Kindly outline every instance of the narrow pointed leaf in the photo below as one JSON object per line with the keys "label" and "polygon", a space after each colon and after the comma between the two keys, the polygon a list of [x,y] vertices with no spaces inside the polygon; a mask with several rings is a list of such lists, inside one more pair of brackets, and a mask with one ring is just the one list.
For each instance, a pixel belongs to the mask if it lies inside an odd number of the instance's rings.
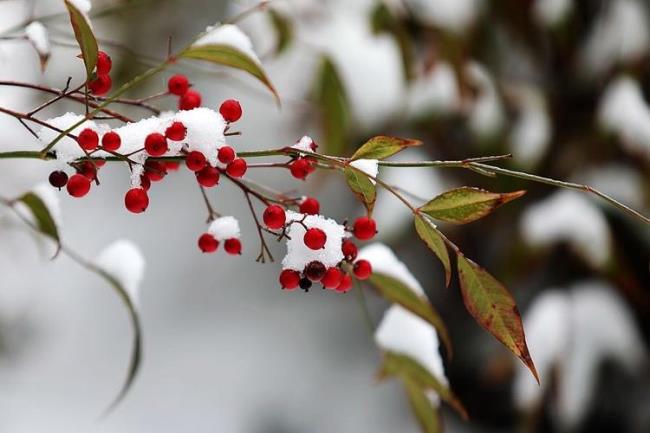
{"label": "narrow pointed leaf", "polygon": [[94,35],[88,18],[86,14],[78,9],[71,1],[64,0],[66,8],[68,10],[75,37],[79,45],[86,70],[87,78],[91,79],[97,63],[98,51],[98,45]]}
{"label": "narrow pointed leaf", "polygon": [[292,42],[294,38],[292,27],[289,18],[272,7],[268,12],[271,23],[275,31],[276,37],[275,55],[279,55],[287,49]]}
{"label": "narrow pointed leaf", "polygon": [[418,214],[416,214],[414,219],[416,232],[429,248],[440,260],[445,270],[445,285],[448,287],[450,283],[451,275],[451,264],[447,248],[443,239],[442,235],[433,224],[424,217]]}
{"label": "narrow pointed leaf", "polygon": [[407,139],[385,136],[377,136],[372,138],[362,145],[354,154],[351,158],[352,160],[361,159],[372,159],[383,160],[397,153],[406,148],[411,147],[418,146],[422,144],[420,140]]}
{"label": "narrow pointed leaf", "polygon": [[461,291],[466,308],[479,324],[489,332],[519,358],[529,369],[539,384],[539,377],[528,349],[523,328],[521,317],[513,297],[505,287],[485,270],[459,253],[457,262]]}
{"label": "narrow pointed leaf", "polygon": [[405,380],[404,383],[405,389],[413,412],[423,433],[438,433],[442,431],[442,429],[437,408],[435,408],[426,394],[417,384],[410,380]]}
{"label": "narrow pointed leaf", "polygon": [[371,213],[376,200],[376,186],[362,171],[349,166],[344,169],[347,184],[357,197],[364,205],[367,209],[369,213]]}
{"label": "narrow pointed leaf", "polygon": [[378,2],[371,13],[371,27],[374,34],[387,34],[392,36],[399,47],[402,59],[402,64],[405,81],[408,82],[412,81],[415,76],[413,65],[414,65],[414,58],[413,39],[410,37],[409,30],[403,20],[396,16],[384,2]]}
{"label": "narrow pointed leaf", "polygon": [[525,191],[518,191],[507,193],[495,193],[477,188],[469,187],[461,187],[441,194],[430,201],[420,208],[421,212],[425,213],[435,219],[459,224],[463,224],[471,222],[481,218],[493,212],[496,208],[525,194]]}
{"label": "narrow pointed leaf", "polygon": [[324,152],[330,155],[341,155],[345,153],[350,128],[351,110],[343,81],[333,61],[327,56],[323,56],[314,82],[314,95],[315,103],[319,110],[324,139]]}
{"label": "narrow pointed leaf", "polygon": [[20,197],[18,201],[23,203],[30,211],[34,218],[36,226],[39,232],[49,237],[56,242],[57,248],[57,254],[60,249],[61,245],[58,229],[56,223],[51,214],[48,208],[41,198],[36,193],[29,192]]}

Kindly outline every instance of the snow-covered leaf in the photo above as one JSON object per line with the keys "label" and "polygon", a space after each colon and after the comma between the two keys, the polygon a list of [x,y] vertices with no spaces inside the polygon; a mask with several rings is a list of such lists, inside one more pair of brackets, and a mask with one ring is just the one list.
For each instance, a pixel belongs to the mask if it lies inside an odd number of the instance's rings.
{"label": "snow-covered leaf", "polygon": [[419,140],[385,136],[377,136],[372,138],[362,145],[354,154],[351,158],[352,160],[363,159],[372,159],[383,160],[397,153],[406,148],[411,147],[418,146],[423,143]]}
{"label": "snow-covered leaf", "polygon": [[67,9],[69,14],[75,37],[79,45],[84,62],[88,79],[90,79],[97,64],[98,50],[98,45],[95,37],[88,17],[86,11],[79,8],[79,2],[76,0],[64,0]]}
{"label": "snow-covered leaf", "polygon": [[34,21],[25,27],[25,32],[26,36],[36,51],[39,57],[41,68],[44,72],[51,53],[51,47],[47,30],[41,22],[37,21]]}
{"label": "snow-covered leaf", "polygon": [[345,168],[344,172],[348,186],[367,209],[369,213],[371,213],[376,200],[376,187],[372,180],[360,170],[349,166]]}
{"label": "snow-covered leaf", "polygon": [[441,234],[432,222],[418,214],[416,214],[414,218],[414,223],[416,231],[419,236],[433,253],[439,258],[445,270],[445,283],[448,288],[451,276],[451,266],[448,251],[443,238]]}
{"label": "snow-covered leaf", "polygon": [[350,126],[350,108],[344,84],[336,67],[332,60],[327,56],[323,56],[320,63],[316,76],[314,86],[314,94],[315,104],[319,109],[324,138],[324,152],[330,155],[341,155],[345,152]]}

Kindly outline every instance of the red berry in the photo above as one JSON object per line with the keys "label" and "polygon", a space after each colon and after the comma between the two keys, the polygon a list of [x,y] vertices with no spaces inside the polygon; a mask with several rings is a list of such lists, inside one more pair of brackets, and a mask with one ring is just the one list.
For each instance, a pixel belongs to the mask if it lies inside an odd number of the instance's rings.
{"label": "red berry", "polygon": [[202,99],[200,93],[196,91],[192,90],[188,90],[180,97],[178,105],[179,110],[191,110],[200,107]]}
{"label": "red berry", "polygon": [[106,164],[106,162],[105,160],[97,159],[93,161],[93,162],[96,168],[98,169],[102,167]]}
{"label": "red berry", "polygon": [[207,165],[205,167],[196,173],[197,180],[199,184],[205,187],[209,188],[214,186],[218,184],[220,176],[220,174],[217,168]]}
{"label": "red berry", "polygon": [[269,205],[265,210],[263,214],[263,220],[267,227],[271,229],[279,229],[285,225],[286,219],[286,215],[284,210],[281,206],[275,205]]}
{"label": "red berry", "polygon": [[197,151],[192,151],[187,154],[186,159],[186,166],[192,171],[198,171],[205,167],[207,163],[205,156],[201,152]]}
{"label": "red berry", "polygon": [[228,99],[223,102],[220,107],[219,111],[223,117],[227,122],[235,122],[241,118],[242,113],[242,109],[239,102],[234,99]]}
{"label": "red berry", "polygon": [[144,146],[147,153],[152,156],[156,157],[164,155],[167,152],[168,148],[167,142],[165,136],[159,133],[151,133],[146,137]]}
{"label": "red berry", "polygon": [[236,238],[226,239],[224,246],[225,251],[229,254],[234,255],[240,255],[242,250],[242,248],[240,240]]}
{"label": "red berry", "polygon": [[200,249],[203,253],[212,253],[216,251],[219,245],[218,241],[212,234],[208,233],[204,233],[199,237],[198,241],[198,245]]}
{"label": "red berry", "polygon": [[104,75],[98,75],[97,78],[88,82],[88,86],[90,93],[95,95],[100,96],[107,94],[110,90],[112,86],[112,80],[110,76],[106,74]]}
{"label": "red berry", "polygon": [[102,51],[98,51],[97,56],[96,71],[97,75],[106,75],[110,73],[112,66],[112,61],[110,56],[106,52]]}
{"label": "red berry", "polygon": [[218,158],[221,163],[225,164],[229,164],[235,159],[236,155],[236,154],[233,148],[229,146],[224,146],[218,149]]}
{"label": "red berry", "polygon": [[306,197],[299,205],[299,211],[304,214],[311,215],[315,215],[319,213],[320,209],[320,205],[318,201],[314,198],[310,197]]}
{"label": "red berry", "polygon": [[177,161],[164,161],[165,169],[166,167],[167,171],[176,171],[179,169],[180,163]]}
{"label": "red berry", "polygon": [[368,240],[373,238],[377,232],[376,227],[376,221],[368,217],[360,217],[355,220],[353,227],[353,233],[355,237],[361,240]]}
{"label": "red berry", "polygon": [[140,186],[143,190],[147,191],[150,189],[151,185],[151,181],[148,176],[143,174],[143,175],[140,176]]}
{"label": "red berry", "polygon": [[318,228],[309,228],[304,235],[303,240],[306,246],[313,250],[316,250],[324,248],[327,238],[326,233],[322,230]]}
{"label": "red berry", "polygon": [[188,91],[189,87],[189,82],[186,76],[181,74],[176,74],[169,78],[168,83],[168,91],[172,94],[180,96],[184,95]]}
{"label": "red berry", "polygon": [[305,276],[312,281],[320,281],[323,277],[326,272],[326,268],[321,262],[317,261],[313,261],[308,263],[303,271]]}
{"label": "red berry", "polygon": [[179,141],[183,140],[186,136],[187,130],[183,123],[176,121],[178,122],[173,122],[170,126],[166,128],[165,133],[166,138],[175,141]]}
{"label": "red berry", "polygon": [[58,170],[59,171],[54,171],[50,173],[49,178],[49,183],[54,187],[59,188],[59,190],[67,184],[68,180],[68,176],[64,171]]}
{"label": "red berry", "polygon": [[84,161],[76,167],[78,173],[83,175],[91,181],[95,181],[97,178],[97,166],[93,162],[89,161]]}
{"label": "red berry", "polygon": [[332,289],[336,288],[340,284],[343,277],[343,273],[339,268],[332,267],[327,270],[321,280],[321,283],[325,288]]}
{"label": "red berry", "polygon": [[354,261],[355,260],[357,256],[358,250],[357,246],[351,240],[347,239],[345,239],[342,243],[342,252],[346,260],[350,261]]}
{"label": "red berry", "polygon": [[119,149],[121,145],[121,138],[117,132],[110,131],[103,135],[102,140],[102,146],[104,150],[111,151],[115,151]]}
{"label": "red berry", "polygon": [[289,168],[292,176],[298,179],[305,179],[311,171],[311,162],[304,158],[298,158],[289,164]]}
{"label": "red berry", "polygon": [[297,271],[288,269],[283,269],[279,277],[280,284],[283,289],[292,290],[298,287],[300,283],[300,275]]}
{"label": "red berry", "polygon": [[149,200],[148,195],[144,188],[137,187],[131,189],[126,193],[125,198],[125,205],[128,210],[133,213],[140,213],[144,212],[147,208],[149,204]]}
{"label": "red berry", "polygon": [[90,188],[90,180],[85,176],[81,174],[74,174],[69,178],[67,185],[67,190],[70,195],[77,198],[85,196],[89,192]]}
{"label": "red berry", "polygon": [[342,278],[340,284],[336,287],[336,291],[342,293],[344,293],[348,291],[352,286],[352,279],[349,274],[345,274]]}
{"label": "red berry", "polygon": [[247,164],[245,160],[240,158],[235,158],[231,163],[227,165],[226,170],[227,174],[233,177],[239,178],[244,176],[247,170]]}
{"label": "red berry", "polygon": [[91,151],[97,148],[99,142],[99,138],[97,133],[93,129],[87,128],[80,132],[77,138],[77,142],[82,149],[89,151]]}
{"label": "red berry", "polygon": [[356,277],[361,280],[365,280],[370,277],[372,272],[372,268],[371,263],[366,260],[362,259],[357,261],[354,265],[353,270]]}
{"label": "red berry", "polygon": [[159,161],[151,161],[147,160],[145,164],[145,170],[144,175],[151,181],[155,182],[160,181],[167,175],[166,166]]}

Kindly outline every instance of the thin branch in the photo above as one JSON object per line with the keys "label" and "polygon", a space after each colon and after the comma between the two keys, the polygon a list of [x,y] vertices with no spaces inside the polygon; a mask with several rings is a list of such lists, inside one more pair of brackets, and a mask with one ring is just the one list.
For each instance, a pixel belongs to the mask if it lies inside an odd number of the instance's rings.
{"label": "thin branch", "polygon": [[262,232],[262,226],[259,221],[250,197],[250,193],[245,191],[244,194],[246,200],[256,225],[257,230],[261,245],[260,248],[260,252],[256,260],[258,262],[265,263],[266,259],[266,254],[268,254],[269,260],[273,263],[274,259],[269,249],[265,239]]}

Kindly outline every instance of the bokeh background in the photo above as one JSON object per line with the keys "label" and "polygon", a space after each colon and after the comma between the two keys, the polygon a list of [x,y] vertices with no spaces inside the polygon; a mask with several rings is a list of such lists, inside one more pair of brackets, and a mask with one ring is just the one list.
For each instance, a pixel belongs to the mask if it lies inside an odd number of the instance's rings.
{"label": "bokeh background", "polygon": [[[182,170],[152,189],[150,210],[137,218],[122,208],[122,196],[129,183],[126,167],[103,168],[102,185],[81,201],[62,196],[63,235],[66,242],[90,258],[114,239],[129,238],[140,246],[148,262],[140,298],[146,354],[135,386],[121,406],[107,419],[96,423],[97,416],[118,390],[128,361],[130,334],[128,319],[117,296],[100,280],[64,257],[49,262],[46,249],[31,234],[0,213],[0,432],[239,432],[246,433],[357,432],[418,432],[402,390],[396,382],[377,383],[373,377],[380,358],[353,295],[335,296],[328,292],[283,293],[276,282],[278,264],[254,264],[258,246],[242,196],[224,184],[214,196],[220,210],[240,217],[244,230],[244,257],[198,254],[194,239],[204,230],[205,211],[193,178]],[[249,34],[284,102],[279,110],[266,90],[241,73],[179,63],[171,70],[186,73],[210,107],[231,96],[241,100],[245,115],[237,126],[244,134],[231,140],[238,149],[262,149],[292,144],[305,133],[314,137],[325,151],[345,155],[374,134],[389,134],[423,139],[424,147],[404,153],[402,159],[454,159],[507,152],[515,155],[504,166],[562,179],[589,183],[647,214],[650,208],[650,3],[639,0],[273,0],[265,11],[248,16],[239,26]],[[413,233],[408,216],[391,197],[380,195],[377,212],[381,240],[391,246],[419,279],[449,327],[456,354],[445,366],[450,383],[471,414],[468,423],[444,408],[444,425],[449,432],[650,432],[650,372],[647,349],[650,332],[650,230],[640,222],[583,194],[506,178],[493,179],[456,169],[382,170],[381,176],[425,199],[453,186],[470,185],[497,191],[528,189],[527,196],[468,226],[440,226],[449,237],[511,289],[523,313],[530,348],[543,380],[538,388],[515,359],[466,314],[456,284],[445,290],[440,267]],[[102,47],[114,58],[114,82],[122,83],[166,54],[168,37],[177,48],[211,24],[242,11],[254,2],[201,0],[94,0],[91,16]],[[2,0],[0,4],[0,78],[63,87],[67,76],[83,80],[70,25],[59,0]],[[295,189],[319,196],[324,213],[341,221],[363,213],[341,180],[326,172],[297,185],[285,172],[257,171],[251,177],[285,190]],[[51,167],[41,161],[0,161],[0,193],[12,197],[45,179]],[[53,49],[47,69],[41,73],[38,57],[26,40],[12,37],[34,17],[47,25]],[[39,144],[12,118],[0,116],[0,150],[37,149]],[[0,86],[0,105],[27,112],[45,97],[27,90]],[[131,94],[135,97],[162,91],[171,72],[157,76]],[[368,293],[369,308],[376,323],[387,303]],[[77,108],[60,104],[46,114],[52,117]],[[135,108],[128,111],[134,117],[148,115]],[[273,249],[277,259],[284,254],[280,244]],[[162,108],[174,109],[171,99]]]}

